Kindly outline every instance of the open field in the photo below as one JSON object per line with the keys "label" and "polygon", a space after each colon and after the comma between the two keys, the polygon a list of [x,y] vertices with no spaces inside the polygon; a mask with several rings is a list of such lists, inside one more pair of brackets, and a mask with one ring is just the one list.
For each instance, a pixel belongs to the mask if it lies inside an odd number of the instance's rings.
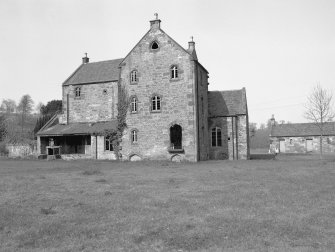
{"label": "open field", "polygon": [[180,164],[165,162],[142,162],[72,161],[0,160],[0,251],[195,251],[335,251],[335,161],[331,158],[325,161],[315,159],[291,158],[287,159],[282,157],[277,160],[259,161],[212,161],[195,164]]}

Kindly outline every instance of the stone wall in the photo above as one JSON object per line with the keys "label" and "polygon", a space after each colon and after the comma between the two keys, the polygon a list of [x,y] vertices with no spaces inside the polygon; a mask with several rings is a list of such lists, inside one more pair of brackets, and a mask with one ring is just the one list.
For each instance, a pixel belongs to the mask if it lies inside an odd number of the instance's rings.
{"label": "stone wall", "polygon": [[[62,119],[67,118],[67,104],[69,104],[69,122],[90,122],[107,121],[117,117],[117,82],[107,82],[105,83],[89,84],[81,85],[77,85],[63,86],[63,112]],[[80,97],[75,97],[75,87],[81,87],[81,93]],[[67,102],[67,95],[69,95],[69,102]]]}
{"label": "stone wall", "polygon": [[209,138],[208,131],[208,74],[202,67],[197,64],[197,89],[198,93],[197,98],[198,110],[197,119],[198,117],[198,122],[199,156],[199,160],[209,160],[209,147],[208,136]]}
{"label": "stone wall", "polygon": [[6,148],[8,149],[8,157],[25,157],[33,155],[37,155],[37,148],[36,144],[6,144]]}
{"label": "stone wall", "polygon": [[[307,136],[305,137],[270,137],[270,152],[275,152],[276,149],[278,149],[280,153],[305,153],[309,152],[314,153],[320,153],[320,138],[317,136]],[[322,144],[323,149],[323,153],[335,153],[335,136],[324,136]],[[308,141],[311,141],[310,144],[311,149],[308,150],[307,147]],[[280,142],[283,142],[282,146],[285,147],[281,149]]]}
{"label": "stone wall", "polygon": [[[92,158],[102,159],[115,160],[116,160],[116,156],[114,152],[115,151],[107,151],[105,149],[105,140],[104,136],[91,136],[91,142]],[[96,148],[98,153],[96,157]],[[97,147],[96,144],[96,140],[97,142]]]}
{"label": "stone wall", "polygon": [[[196,136],[195,104],[196,100],[194,77],[195,75],[195,69],[194,62],[190,60],[190,55],[157,27],[153,27],[146,35],[127,56],[122,65],[120,85],[124,85],[128,92],[129,96],[136,96],[138,100],[138,113],[128,113],[127,118],[127,123],[128,127],[125,131],[122,140],[122,154],[124,159],[128,159],[132,156],[136,155],[143,159],[152,159],[161,160],[171,159],[174,154],[169,152],[170,145],[170,127],[178,123],[182,128],[182,144],[184,152],[179,154],[181,159],[185,159],[191,161],[197,161]],[[161,96],[161,111],[156,113],[151,110],[151,96],[156,95]],[[174,80],[170,78],[170,69],[172,65],[178,66],[178,79]],[[130,84],[130,72],[137,69],[139,81],[135,84]],[[132,143],[130,134],[132,130],[137,130],[138,134],[138,143]],[[153,50],[149,47],[152,41],[157,41],[159,46],[158,50]]]}
{"label": "stone wall", "polygon": [[[208,122],[209,122],[208,134],[209,134],[208,142],[209,146],[209,159],[228,159],[232,160],[237,159],[249,159],[248,125],[247,115],[240,115],[242,116],[230,117],[223,117],[209,118]],[[218,147],[212,147],[212,129],[216,127],[221,128],[222,132],[222,146]]]}

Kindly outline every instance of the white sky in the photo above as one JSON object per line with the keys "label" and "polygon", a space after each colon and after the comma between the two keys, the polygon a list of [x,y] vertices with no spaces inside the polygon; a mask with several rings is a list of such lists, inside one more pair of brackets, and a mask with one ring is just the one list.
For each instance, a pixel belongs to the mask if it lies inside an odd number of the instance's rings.
{"label": "white sky", "polygon": [[149,20],[153,20],[155,11],[160,15],[162,29],[185,48],[193,34],[199,61],[210,73],[210,90],[222,90],[246,88],[251,122],[263,123],[274,114],[276,119],[294,122],[304,122],[303,113],[306,96],[318,81],[325,88],[335,90],[335,0],[327,0],[172,0],[166,1],[122,0],[118,1],[106,0],[0,0],[0,100],[8,98],[18,101],[23,94],[30,94],[35,102],[45,102],[55,99],[61,99],[61,84],[81,63],[81,59],[87,51],[91,62],[124,57],[149,29]]}

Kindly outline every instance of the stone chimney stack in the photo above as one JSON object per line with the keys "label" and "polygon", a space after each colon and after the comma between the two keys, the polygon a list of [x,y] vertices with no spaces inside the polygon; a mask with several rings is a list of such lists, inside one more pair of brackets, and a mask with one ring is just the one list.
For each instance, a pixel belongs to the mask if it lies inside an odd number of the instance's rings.
{"label": "stone chimney stack", "polygon": [[89,58],[87,57],[87,53],[85,53],[85,57],[82,58],[82,64],[86,64],[89,63]]}
{"label": "stone chimney stack", "polygon": [[158,19],[158,15],[157,13],[153,14],[157,17],[156,18],[155,20],[151,20],[150,23],[150,28],[153,30],[160,29],[160,25],[161,21],[162,20]]}
{"label": "stone chimney stack", "polygon": [[191,40],[192,41],[188,42],[188,47],[187,51],[192,55],[194,60],[198,60],[195,48],[195,42],[193,40],[193,36],[191,36]]}
{"label": "stone chimney stack", "polygon": [[270,119],[271,123],[271,127],[275,126],[275,121],[274,114],[272,114],[272,118]]}

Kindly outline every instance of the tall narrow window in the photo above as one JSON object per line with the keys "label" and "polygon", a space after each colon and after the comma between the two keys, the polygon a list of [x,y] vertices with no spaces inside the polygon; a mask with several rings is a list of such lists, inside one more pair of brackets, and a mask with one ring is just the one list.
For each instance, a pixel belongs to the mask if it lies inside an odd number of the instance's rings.
{"label": "tall narrow window", "polygon": [[138,102],[136,97],[132,97],[131,100],[131,113],[137,113]]}
{"label": "tall narrow window", "polygon": [[178,78],[178,67],[174,65],[174,66],[171,67],[171,79],[175,79]]}
{"label": "tall narrow window", "polygon": [[161,109],[161,100],[159,96],[153,96],[152,99],[152,111],[160,111]]}
{"label": "tall narrow window", "polygon": [[108,151],[114,151],[113,148],[113,146],[112,139],[108,137],[105,137],[105,150]]}
{"label": "tall narrow window", "polygon": [[131,133],[131,142],[133,143],[137,143],[138,139],[138,134],[137,130],[132,130]]}
{"label": "tall narrow window", "polygon": [[133,83],[137,83],[138,81],[138,74],[136,70],[133,70],[130,74],[130,82]]}
{"label": "tall narrow window", "polygon": [[81,88],[80,87],[76,87],[75,90],[75,97],[80,97],[81,95]]}
{"label": "tall narrow window", "polygon": [[212,147],[215,147],[222,146],[222,139],[221,128],[217,127],[216,127],[212,129]]}
{"label": "tall narrow window", "polygon": [[176,124],[170,128],[170,136],[171,148],[174,149],[182,149],[182,128],[181,126]]}

